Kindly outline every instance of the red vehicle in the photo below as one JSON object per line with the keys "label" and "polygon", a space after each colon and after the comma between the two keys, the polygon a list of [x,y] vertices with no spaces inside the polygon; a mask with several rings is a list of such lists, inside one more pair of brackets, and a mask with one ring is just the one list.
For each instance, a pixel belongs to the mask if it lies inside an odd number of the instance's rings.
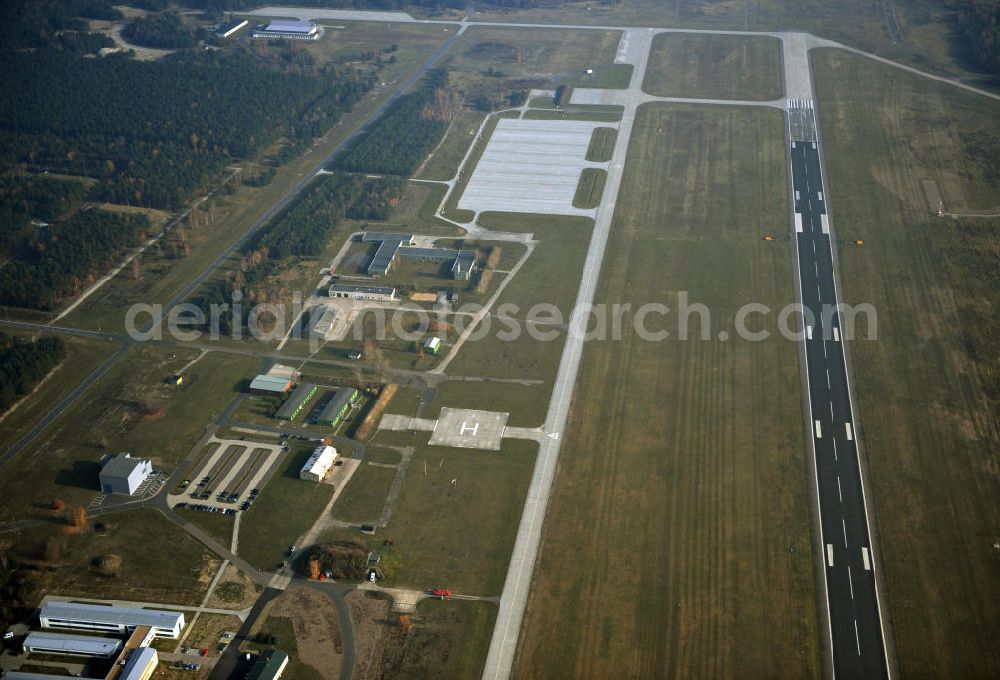
{"label": "red vehicle", "polygon": [[452,594],[450,590],[442,588],[437,588],[432,591],[432,595],[441,599],[449,598]]}

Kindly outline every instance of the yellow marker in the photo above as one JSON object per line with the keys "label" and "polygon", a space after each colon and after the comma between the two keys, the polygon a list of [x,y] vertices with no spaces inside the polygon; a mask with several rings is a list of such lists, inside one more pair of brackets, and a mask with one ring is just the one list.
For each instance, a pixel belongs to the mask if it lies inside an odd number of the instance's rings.
{"label": "yellow marker", "polygon": [[862,246],[864,243],[864,241],[862,240],[856,240],[855,239],[854,244],[858,246]]}

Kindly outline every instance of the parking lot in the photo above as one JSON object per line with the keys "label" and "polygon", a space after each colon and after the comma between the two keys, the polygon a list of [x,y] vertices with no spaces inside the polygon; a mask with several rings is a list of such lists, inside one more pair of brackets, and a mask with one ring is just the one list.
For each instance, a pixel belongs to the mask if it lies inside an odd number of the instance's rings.
{"label": "parking lot", "polygon": [[213,438],[208,445],[215,448],[203,458],[195,468],[190,479],[183,482],[184,490],[180,495],[172,497],[174,507],[189,507],[193,509],[230,514],[249,509],[267,478],[285,449],[281,444],[269,444],[239,440]]}

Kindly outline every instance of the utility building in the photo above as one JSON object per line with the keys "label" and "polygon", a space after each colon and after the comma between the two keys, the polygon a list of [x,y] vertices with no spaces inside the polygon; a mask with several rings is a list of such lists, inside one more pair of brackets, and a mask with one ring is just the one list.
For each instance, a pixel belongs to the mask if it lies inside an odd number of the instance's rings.
{"label": "utility building", "polygon": [[126,634],[140,626],[150,626],[154,636],[178,639],[185,621],[183,612],[98,605],[58,601],[50,601],[43,604],[39,616],[40,625],[44,628],[86,630]]}
{"label": "utility building", "polygon": [[282,396],[292,387],[292,379],[267,375],[258,375],[250,382],[249,391],[254,394],[269,396]]}
{"label": "utility building", "polygon": [[99,474],[100,487],[103,493],[114,493],[128,495],[133,495],[138,487],[153,473],[151,461],[147,459],[135,458],[128,453],[121,453],[114,456],[108,455],[102,459],[102,468]]}
{"label": "utility building", "polygon": [[303,466],[300,472],[300,478],[304,480],[320,482],[325,478],[329,471],[333,466],[337,456],[337,450],[331,446],[321,445],[315,449]]}

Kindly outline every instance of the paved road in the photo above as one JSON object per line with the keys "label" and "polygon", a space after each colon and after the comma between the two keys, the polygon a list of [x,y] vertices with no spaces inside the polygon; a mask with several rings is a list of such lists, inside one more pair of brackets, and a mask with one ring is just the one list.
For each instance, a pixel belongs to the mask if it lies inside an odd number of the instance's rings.
{"label": "paved road", "polygon": [[585,261],[569,333],[564,347],[543,430],[548,434],[541,442],[506,577],[495,627],[482,678],[490,680],[509,677],[511,671],[541,536],[541,531],[555,473],[561,442],[561,433],[566,424],[583,350],[586,313],[593,301],[609,234],[637,107],[642,100],[641,85],[644,77],[653,31],[644,29],[626,32],[621,41],[627,47],[624,53],[620,52],[618,61],[635,64],[629,90],[633,96],[623,98],[624,109],[612,158],[608,166],[606,183]]}
{"label": "paved road", "polygon": [[875,576],[874,556],[858,457],[855,421],[843,344],[844,334],[843,318],[836,308],[838,300],[831,237],[822,180],[818,141],[792,141],[790,152],[794,193],[797,258],[803,305],[812,312],[815,321],[806,325],[805,345],[809,406],[819,503],[821,540],[835,678],[881,678],[889,676]]}

